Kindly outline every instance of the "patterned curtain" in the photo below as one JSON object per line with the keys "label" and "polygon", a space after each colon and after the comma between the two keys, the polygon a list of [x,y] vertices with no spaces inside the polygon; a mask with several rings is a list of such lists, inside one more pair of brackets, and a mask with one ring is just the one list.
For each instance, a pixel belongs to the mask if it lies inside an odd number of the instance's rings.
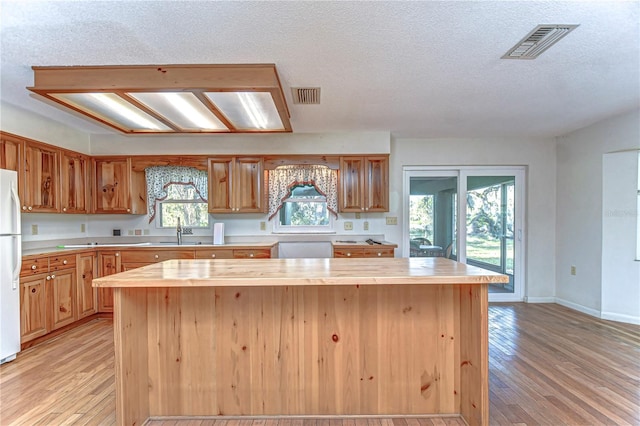
{"label": "patterned curtain", "polygon": [[152,222],[156,213],[156,202],[165,200],[168,196],[167,189],[170,184],[180,184],[193,186],[200,200],[207,203],[208,178],[207,171],[197,169],[192,167],[180,166],[152,166],[145,169],[147,192],[147,199],[149,222]]}
{"label": "patterned curtain", "polygon": [[278,213],[284,202],[291,194],[291,190],[296,186],[303,185],[313,185],[319,193],[326,197],[327,203],[327,209],[337,217],[337,204],[338,176],[337,171],[325,166],[317,165],[293,165],[289,166],[280,166],[273,170],[268,170],[269,190],[269,221]]}

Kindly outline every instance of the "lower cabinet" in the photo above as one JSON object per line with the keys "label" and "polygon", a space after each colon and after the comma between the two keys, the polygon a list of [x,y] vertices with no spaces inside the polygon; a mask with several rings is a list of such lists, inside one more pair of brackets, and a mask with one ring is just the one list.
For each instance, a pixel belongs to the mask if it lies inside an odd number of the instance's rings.
{"label": "lower cabinet", "polygon": [[49,320],[48,327],[48,331],[52,331],[72,323],[77,320],[76,303],[76,274],[75,270],[66,270],[62,271],[58,271],[49,275],[47,280],[48,306]]}
{"label": "lower cabinet", "polygon": [[21,342],[24,343],[46,334],[47,333],[46,312],[46,281],[47,274],[33,275],[35,276],[21,277],[20,281],[21,289],[20,295],[21,313],[21,319],[20,323],[21,329]]}
{"label": "lower cabinet", "polygon": [[77,312],[78,320],[97,313],[97,292],[92,285],[92,281],[95,275],[96,265],[96,259],[94,254],[77,254],[77,281],[76,296]]}
{"label": "lower cabinet", "polygon": [[[111,275],[122,271],[122,265],[120,251],[103,251],[98,253],[98,262],[99,276],[101,277]],[[98,312],[113,312],[113,288],[97,288]]]}
{"label": "lower cabinet", "polygon": [[45,335],[50,332],[72,323],[77,320],[76,300],[76,273],[74,269],[57,271],[53,272],[21,277],[20,281],[21,289],[20,297],[21,301],[21,342],[24,343]]}

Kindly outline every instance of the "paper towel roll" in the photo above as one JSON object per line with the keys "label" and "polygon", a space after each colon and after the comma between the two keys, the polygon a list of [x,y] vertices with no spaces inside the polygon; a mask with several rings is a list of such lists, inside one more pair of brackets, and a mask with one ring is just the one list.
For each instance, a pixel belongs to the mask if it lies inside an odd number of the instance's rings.
{"label": "paper towel roll", "polygon": [[214,224],[213,233],[213,244],[216,245],[222,245],[225,243],[224,240],[224,223],[216,223]]}

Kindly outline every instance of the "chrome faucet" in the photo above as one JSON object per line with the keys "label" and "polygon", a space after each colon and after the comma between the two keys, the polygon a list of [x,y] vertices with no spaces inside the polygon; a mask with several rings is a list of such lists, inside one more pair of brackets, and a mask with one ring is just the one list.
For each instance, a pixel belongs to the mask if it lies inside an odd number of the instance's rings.
{"label": "chrome faucet", "polygon": [[181,226],[181,222],[179,216],[177,219],[177,244],[180,245],[182,244],[182,234],[183,230]]}

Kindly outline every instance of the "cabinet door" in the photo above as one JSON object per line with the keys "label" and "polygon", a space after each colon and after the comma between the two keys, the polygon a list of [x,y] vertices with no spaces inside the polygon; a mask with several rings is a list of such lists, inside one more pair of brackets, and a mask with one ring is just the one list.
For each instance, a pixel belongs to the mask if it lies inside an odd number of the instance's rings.
{"label": "cabinet door", "polygon": [[48,276],[47,285],[48,283],[49,315],[50,323],[48,329],[52,331],[72,323],[76,320],[76,275],[75,270],[65,270],[52,273]]}
{"label": "cabinet door", "polygon": [[362,212],[365,208],[364,204],[365,186],[365,165],[363,157],[341,157],[340,162],[340,180],[339,203],[339,208],[340,212]]}
{"label": "cabinet door", "polygon": [[264,190],[263,185],[264,178],[263,175],[263,162],[262,158],[236,158],[234,168],[233,183],[232,187],[234,196],[233,210],[237,212],[264,212],[267,203],[263,199]]}
{"label": "cabinet door", "polygon": [[233,158],[210,158],[208,161],[208,177],[209,181],[208,202],[208,211],[214,213],[227,213],[232,212],[232,182]]}
{"label": "cabinet door", "polygon": [[[23,142],[19,139],[3,133],[0,133],[0,169],[4,169],[17,171],[19,175],[22,171],[22,150]],[[21,179],[22,175],[18,178]]]}
{"label": "cabinet door", "polygon": [[25,142],[24,175],[25,179],[24,183],[23,210],[27,212],[59,212],[59,188],[60,186],[58,168],[59,160],[59,151],[47,148],[39,145]]}
{"label": "cabinet door", "polygon": [[366,194],[365,211],[371,211],[384,212],[389,211],[389,170],[388,157],[384,156],[378,157],[365,157],[366,171]]}
{"label": "cabinet door", "polygon": [[47,333],[46,314],[46,281],[47,273],[34,276],[26,277],[21,277],[21,292],[20,296],[21,318],[20,322],[21,332],[21,342],[24,343],[46,334]]}
{"label": "cabinet door", "polygon": [[92,286],[92,281],[94,277],[95,262],[95,258],[92,254],[84,255],[79,254],[77,257],[77,286],[76,290],[77,298],[77,311],[78,319],[80,319],[93,314],[96,313],[97,299],[97,293]]}
{"label": "cabinet door", "polygon": [[130,200],[129,176],[130,170],[128,159],[97,159],[94,164],[96,189],[93,191],[95,200],[95,213],[131,213]]}
{"label": "cabinet door", "polygon": [[65,151],[61,155],[61,180],[61,211],[65,213],[88,213],[88,208],[89,166],[88,157],[78,154]]}
{"label": "cabinet door", "polygon": [[[99,268],[101,277],[117,273],[122,271],[120,252],[101,252],[99,255]],[[113,288],[98,288],[98,312],[113,312]]]}

